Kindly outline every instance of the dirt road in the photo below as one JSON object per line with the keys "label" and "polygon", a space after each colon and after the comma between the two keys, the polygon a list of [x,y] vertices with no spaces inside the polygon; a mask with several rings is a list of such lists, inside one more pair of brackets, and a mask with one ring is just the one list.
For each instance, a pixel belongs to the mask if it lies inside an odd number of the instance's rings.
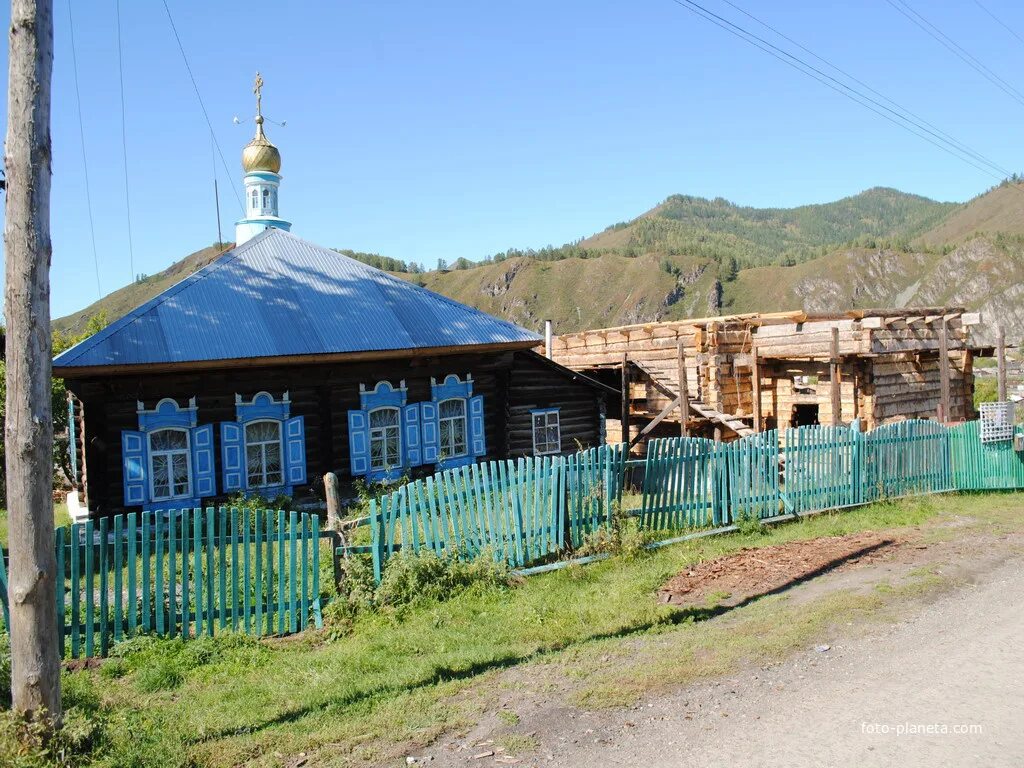
{"label": "dirt road", "polygon": [[890,582],[931,567],[950,587],[922,594],[929,604],[906,610],[866,631],[854,623],[836,628],[826,645],[809,646],[775,665],[745,667],[742,672],[647,696],[631,707],[589,710],[571,706],[557,694],[529,697],[521,691],[508,694],[504,704],[519,713],[514,730],[523,736],[529,746],[514,756],[501,747],[502,726],[494,720],[432,749],[430,767],[507,765],[564,767],[639,766],[658,768],[697,766],[824,768],[835,766],[918,768],[942,766],[1024,766],[1024,551],[1019,537],[972,541],[968,536],[960,546],[908,547],[899,563],[881,562],[817,579],[794,588],[790,600],[805,600],[841,588],[881,589]]}
{"label": "dirt road", "polygon": [[695,687],[670,696],[648,700],[628,716],[590,724],[589,743],[558,745],[538,762],[561,766],[715,766],[748,767],[896,766],[906,768],[945,766],[1022,766],[1024,758],[1024,566],[1016,560],[983,577],[980,582],[946,594],[916,618],[894,625],[889,631],[836,647],[812,649],[770,670]]}

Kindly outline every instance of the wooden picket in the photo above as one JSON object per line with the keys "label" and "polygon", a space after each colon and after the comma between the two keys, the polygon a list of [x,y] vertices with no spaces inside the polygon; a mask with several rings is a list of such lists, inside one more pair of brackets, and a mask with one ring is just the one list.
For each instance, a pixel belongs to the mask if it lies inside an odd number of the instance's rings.
{"label": "wooden picket", "polygon": [[[107,655],[113,644],[140,633],[187,637],[211,636],[229,630],[255,634],[297,632],[313,624],[321,627],[319,516],[291,511],[286,524],[284,511],[212,508],[131,513],[56,529],[55,552],[59,579],[55,607],[63,631],[60,639],[62,654],[71,658]],[[0,555],[0,595],[6,612],[5,569]],[[259,565],[263,550],[268,564],[277,562],[276,580],[271,566],[261,572]]]}
{"label": "wooden picket", "polygon": [[[62,653],[71,657],[106,655],[112,644],[140,633],[190,638],[232,630],[256,635],[294,633],[314,624],[321,627],[319,516],[294,511],[209,508],[125,514],[57,529],[54,545],[60,579],[55,609],[63,624]],[[639,509],[633,511],[640,526],[653,530],[718,527],[749,517],[770,518],[784,509],[799,514],[862,504],[886,498],[954,490],[1024,489],[1024,455],[1011,442],[981,443],[977,421],[948,428],[932,421],[908,420],[862,433],[856,421],[849,427],[806,426],[787,430],[781,442],[775,429],[725,444],[698,438],[655,439],[648,442]],[[590,532],[610,523],[623,495],[628,455],[624,444],[588,449],[571,456],[535,457],[460,466],[404,485],[370,503],[371,547],[375,576],[380,581],[386,561],[399,552],[429,551],[471,559],[485,552],[518,568],[548,560],[580,546]],[[0,551],[0,599],[5,629],[9,625],[6,563]]]}
{"label": "wooden picket", "polygon": [[1024,488],[1024,454],[1015,450],[1011,441],[982,443],[980,439],[980,424],[975,420],[949,429],[951,485],[959,490],[999,490]]}
{"label": "wooden picket", "polygon": [[380,580],[386,560],[399,551],[416,552],[426,550],[471,559],[489,550],[495,559],[520,567],[571,547],[579,546],[589,532],[610,521],[616,504],[620,501],[627,453],[624,445],[611,445],[582,451],[571,456],[532,457],[469,465],[446,470],[405,485],[371,502],[370,520],[375,577]]}

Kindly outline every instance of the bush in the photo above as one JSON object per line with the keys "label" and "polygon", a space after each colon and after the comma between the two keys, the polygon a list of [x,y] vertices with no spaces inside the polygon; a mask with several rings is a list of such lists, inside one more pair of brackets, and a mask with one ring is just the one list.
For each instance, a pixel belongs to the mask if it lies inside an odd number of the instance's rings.
{"label": "bush", "polygon": [[485,552],[471,560],[459,559],[455,553],[440,556],[429,550],[412,555],[398,554],[387,562],[380,586],[375,584],[370,557],[353,557],[342,563],[343,576],[340,587],[340,596],[325,607],[324,617],[330,636],[346,635],[360,613],[379,610],[392,610],[420,602],[446,600],[472,588],[506,587],[512,579],[507,563],[495,561],[491,552]]}
{"label": "bush", "polygon": [[0,708],[7,708],[11,706],[11,654],[9,634],[0,634]]}
{"label": "bush", "polygon": [[488,551],[470,561],[460,560],[455,553],[439,556],[431,551],[424,550],[412,556],[402,555],[392,558],[385,569],[382,580],[375,593],[375,605],[382,607],[394,607],[411,604],[423,600],[445,600],[474,586],[485,587],[507,586],[510,580],[510,573],[507,564],[495,560]]}
{"label": "bush", "polygon": [[632,559],[638,558],[647,552],[646,548],[651,539],[650,534],[633,521],[630,516],[622,512],[617,503],[613,508],[611,522],[600,526],[585,536],[583,544],[575,553],[580,557],[604,554]]}

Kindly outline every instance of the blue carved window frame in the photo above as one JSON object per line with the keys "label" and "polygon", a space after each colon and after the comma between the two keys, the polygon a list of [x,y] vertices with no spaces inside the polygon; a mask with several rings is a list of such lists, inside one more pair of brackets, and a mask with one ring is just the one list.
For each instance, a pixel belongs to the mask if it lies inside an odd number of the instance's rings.
{"label": "blue carved window frame", "polygon": [[[291,416],[290,410],[291,404],[289,391],[284,392],[279,400],[267,391],[259,391],[249,401],[236,392],[235,399],[236,421],[221,423],[221,444],[222,490],[226,493],[243,492],[246,496],[256,494],[271,498],[280,495],[293,496],[296,487],[307,484],[304,416]],[[248,468],[248,426],[263,422],[272,422],[278,425],[280,441],[281,483],[272,485],[250,483]]]}
{"label": "blue carved window frame", "polygon": [[[419,404],[409,405],[406,383],[403,379],[396,389],[388,380],[381,380],[371,389],[360,383],[360,408],[348,411],[348,426],[350,470],[353,477],[361,477],[374,482],[389,482],[399,479],[405,470],[422,464],[420,417]],[[394,466],[373,467],[373,456],[371,414],[387,409],[398,411],[398,449],[399,463]]]}
{"label": "blue carved window frame", "polygon": [[[175,510],[201,506],[202,499],[216,496],[213,435],[213,424],[198,425],[196,397],[191,397],[186,407],[180,407],[174,398],[162,398],[152,410],[147,410],[142,400],[137,403],[137,418],[138,430],[122,430],[122,435],[123,502],[125,507],[141,506],[145,510]],[[169,476],[172,496],[156,498],[151,437],[162,430],[177,430],[186,434],[186,457],[188,485],[185,493],[173,494],[173,476]]]}
{"label": "blue carved window frame", "polygon": [[[423,462],[429,464],[435,464],[441,469],[451,468],[471,464],[486,453],[486,441],[483,396],[473,394],[474,383],[471,373],[461,380],[457,374],[448,374],[439,384],[435,378],[431,378],[431,402],[420,403],[421,415]],[[460,399],[464,405],[466,451],[458,455],[447,456],[442,442],[441,416],[441,403]]]}

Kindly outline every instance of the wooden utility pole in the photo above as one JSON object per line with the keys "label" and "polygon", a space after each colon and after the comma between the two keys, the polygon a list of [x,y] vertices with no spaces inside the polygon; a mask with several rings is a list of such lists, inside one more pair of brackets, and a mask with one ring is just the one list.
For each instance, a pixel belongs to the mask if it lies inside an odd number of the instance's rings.
{"label": "wooden utility pole", "polygon": [[1004,403],[1007,399],[1007,392],[1005,348],[1005,329],[1001,324],[997,330],[997,344],[996,348],[997,358],[998,400]]}
{"label": "wooden utility pole", "polygon": [[689,437],[689,407],[688,386],[686,370],[684,344],[680,339],[677,349],[678,382],[680,399],[679,408],[681,427],[681,437]]}
{"label": "wooden utility pole", "polygon": [[8,126],[5,147],[7,193],[4,237],[6,264],[5,269],[6,361],[7,383],[5,435],[10,558],[9,581],[12,701],[15,709],[29,713],[45,712],[57,723],[61,715],[57,617],[55,607],[55,564],[52,489],[53,475],[51,393],[51,362],[52,346],[49,305],[51,148],[50,129],[50,101],[53,52],[52,0],[12,0],[9,43]]}
{"label": "wooden utility pole", "polygon": [[939,354],[940,388],[939,421],[943,423],[951,421],[950,404],[950,379],[948,345],[948,331],[946,318],[942,317],[939,329]]}
{"label": "wooden utility pole", "polygon": [[834,326],[831,330],[830,369],[830,381],[832,420],[832,426],[840,426],[842,422],[841,404],[839,338],[839,328]]}

